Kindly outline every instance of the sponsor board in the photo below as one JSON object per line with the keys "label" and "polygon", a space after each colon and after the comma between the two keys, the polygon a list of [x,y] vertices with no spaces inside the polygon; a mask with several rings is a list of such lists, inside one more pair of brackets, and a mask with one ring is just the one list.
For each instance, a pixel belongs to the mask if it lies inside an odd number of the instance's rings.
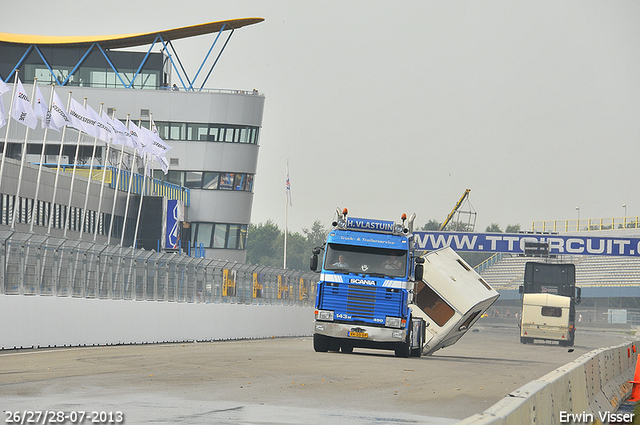
{"label": "sponsor board", "polygon": [[640,238],[581,236],[570,236],[543,234],[470,233],[460,232],[419,232],[414,232],[414,240],[416,249],[430,251],[449,246],[456,251],[481,252],[499,252],[517,254],[524,254],[525,242],[549,242],[549,254],[566,255],[594,255],[617,256],[640,256]]}

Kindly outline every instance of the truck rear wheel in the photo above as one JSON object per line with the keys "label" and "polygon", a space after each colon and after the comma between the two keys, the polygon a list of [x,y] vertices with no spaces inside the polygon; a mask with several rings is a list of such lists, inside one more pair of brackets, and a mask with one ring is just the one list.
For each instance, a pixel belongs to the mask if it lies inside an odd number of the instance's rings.
{"label": "truck rear wheel", "polygon": [[313,341],[314,350],[317,352],[328,352],[329,350],[330,345],[331,341],[330,337],[328,337],[324,335],[318,334],[314,334]]}

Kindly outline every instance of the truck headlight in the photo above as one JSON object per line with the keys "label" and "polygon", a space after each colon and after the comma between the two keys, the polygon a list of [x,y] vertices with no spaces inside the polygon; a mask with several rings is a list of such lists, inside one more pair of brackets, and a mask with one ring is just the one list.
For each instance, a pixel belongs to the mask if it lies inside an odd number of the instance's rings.
{"label": "truck headlight", "polygon": [[404,328],[406,321],[398,317],[391,317],[387,316],[385,320],[385,325],[386,327],[399,328]]}
{"label": "truck headlight", "polygon": [[315,316],[316,316],[316,320],[327,321],[333,321],[334,319],[334,311],[322,310],[317,310]]}

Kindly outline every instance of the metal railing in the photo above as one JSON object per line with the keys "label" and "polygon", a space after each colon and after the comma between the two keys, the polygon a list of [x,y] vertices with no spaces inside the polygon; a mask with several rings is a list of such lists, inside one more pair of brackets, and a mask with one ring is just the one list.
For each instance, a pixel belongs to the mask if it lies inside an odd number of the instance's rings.
{"label": "metal railing", "polygon": [[318,275],[314,273],[248,264],[186,256],[175,253],[160,252],[87,242],[22,232],[0,231],[0,238],[0,294],[15,295],[49,296],[196,303],[221,303],[313,306]]}
{"label": "metal railing", "polygon": [[589,219],[559,220],[533,221],[531,227],[531,231],[538,232],[559,232],[582,231],[594,231],[620,229],[636,229],[640,228],[640,217],[636,216],[632,217],[623,217],[603,218]]}
{"label": "metal railing", "polygon": [[475,271],[480,274],[482,272],[486,269],[502,259],[503,257],[503,253],[495,253],[495,254],[485,260],[481,263],[474,267]]}
{"label": "metal railing", "polygon": [[[120,178],[118,178],[118,167],[94,165],[91,175],[92,180],[102,181],[104,172],[104,178],[109,187],[117,189],[124,192],[128,191],[129,185],[129,180],[133,179],[131,186],[131,192],[135,194],[141,194],[144,186],[144,195],[164,196],[171,200],[180,200],[184,202],[185,206],[190,206],[190,189],[188,188],[148,176],[145,184],[145,176],[125,170],[120,170]],[[83,165],[76,165],[75,174],[89,179],[89,166]],[[60,165],[61,170],[70,173],[74,172],[74,165]],[[58,165],[45,163],[43,165],[54,169]]]}

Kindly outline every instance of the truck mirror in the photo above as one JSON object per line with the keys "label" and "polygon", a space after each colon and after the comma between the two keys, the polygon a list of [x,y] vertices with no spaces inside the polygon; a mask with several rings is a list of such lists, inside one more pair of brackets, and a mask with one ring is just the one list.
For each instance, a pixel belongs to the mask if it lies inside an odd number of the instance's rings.
{"label": "truck mirror", "polygon": [[523,294],[524,292],[524,287],[525,286],[521,285],[519,287],[519,294]]}
{"label": "truck mirror", "polygon": [[581,302],[581,289],[580,287],[576,287],[577,294],[576,297],[576,304],[580,304]]}
{"label": "truck mirror", "polygon": [[425,267],[421,264],[416,264],[415,267],[414,271],[414,275],[415,281],[421,281],[423,278],[423,267]]}
{"label": "truck mirror", "polygon": [[312,271],[316,271],[318,266],[318,255],[315,253],[311,256],[310,261],[310,270]]}

